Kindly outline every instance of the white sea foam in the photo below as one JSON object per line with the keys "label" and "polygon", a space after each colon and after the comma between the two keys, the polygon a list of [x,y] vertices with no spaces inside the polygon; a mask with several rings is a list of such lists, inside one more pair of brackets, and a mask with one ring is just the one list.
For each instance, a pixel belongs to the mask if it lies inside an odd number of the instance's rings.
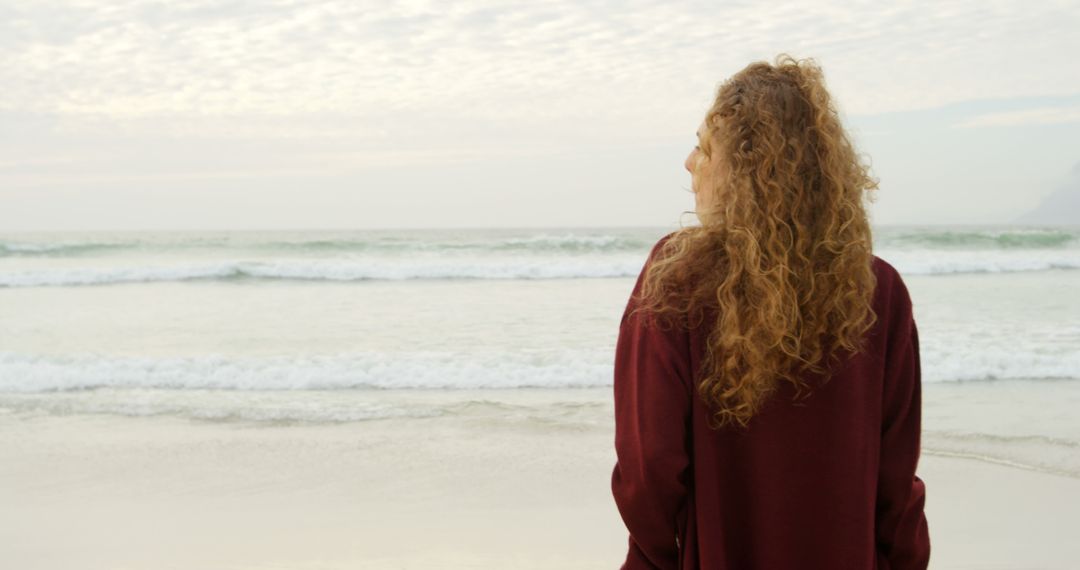
{"label": "white sea foam", "polygon": [[921,442],[924,450],[932,454],[967,458],[1076,477],[1080,477],[1080,440],[1050,437],[1039,435],[995,435],[980,433],[939,431],[924,431]]}
{"label": "white sea foam", "polygon": [[[496,279],[559,279],[633,277],[638,273],[652,244],[665,233],[662,229],[632,228],[616,230],[499,230],[287,232],[167,232],[0,235],[0,258],[7,258],[0,272],[0,287],[69,286],[199,280],[269,280],[328,281]],[[887,228],[875,233],[875,252],[907,275],[941,275],[971,273],[1000,273],[1080,269],[1080,230],[1073,228],[1003,228],[984,229]]]}
{"label": "white sea foam", "polygon": [[[617,278],[635,277],[641,270],[645,254],[558,256],[518,256],[504,253],[486,256],[397,258],[377,257],[365,258],[237,260],[135,264],[129,265],[49,268],[0,271],[0,287],[69,286],[204,280],[275,280],[340,282],[426,280],[479,280]],[[999,273],[1080,269],[1080,251],[1059,251],[1041,252],[1011,251],[887,252],[878,253],[905,275],[942,275],[968,273]]]}
{"label": "white sea foam", "polygon": [[1053,350],[1038,340],[1026,342],[1018,338],[1009,349],[1002,349],[997,344],[975,345],[973,338],[962,338],[948,342],[924,343],[920,348],[923,380],[927,382],[968,381],[985,381],[1015,379],[1049,379],[1080,380],[1080,347],[1075,347]]}
{"label": "white sea foam", "polygon": [[410,232],[376,231],[334,232],[215,232],[197,233],[185,232],[141,233],[132,235],[93,233],[78,238],[66,234],[0,239],[0,257],[85,257],[102,254],[144,253],[172,253],[188,251],[249,251],[324,254],[357,252],[416,253],[441,251],[456,252],[464,251],[479,252],[503,251],[573,253],[639,251],[652,245],[653,236],[644,237],[641,232],[608,233],[595,231],[533,232],[525,230],[511,231],[429,231]]}
{"label": "white sea foam", "polygon": [[282,423],[341,423],[400,418],[427,418],[453,414],[453,407],[434,403],[398,403],[379,401],[374,402],[308,393],[301,394],[245,393],[240,397],[231,397],[220,391],[188,390],[180,392],[172,390],[102,389],[90,392],[40,393],[0,393],[0,409],[9,413],[43,415],[109,415],[135,417],[158,416],[175,416],[198,420]]}
{"label": "white sea foam", "polygon": [[[382,353],[378,352],[355,352],[326,355],[252,357],[215,355],[172,357],[128,357],[75,354],[48,356],[0,352],[0,392],[47,392],[110,388],[130,388],[250,390],[434,389],[438,390],[481,389],[611,387],[613,349],[597,348],[576,350],[559,349],[506,352],[495,351]],[[989,347],[984,351],[950,349],[933,346],[922,352],[923,382],[984,381],[1030,378],[1080,380],[1080,353],[1075,351],[1053,354],[1043,354],[1040,346],[1017,346],[1008,353]]]}
{"label": "white sea foam", "polygon": [[62,286],[204,280],[235,280],[242,279],[347,282],[351,281],[440,280],[467,279],[551,279],[633,277],[641,270],[644,259],[636,256],[625,256],[609,258],[576,257],[556,258],[519,258],[504,256],[499,258],[384,259],[234,261],[141,265],[115,267],[90,267],[42,269],[0,272],[0,287]]}
{"label": "white sea foam", "polygon": [[612,354],[607,350],[588,350],[541,350],[517,352],[413,352],[400,354],[361,352],[331,355],[250,357],[220,355],[158,358],[85,355],[37,356],[0,352],[0,392],[43,392],[81,390],[105,387],[130,388],[253,390],[421,389],[583,388],[611,385]]}
{"label": "white sea foam", "polygon": [[1046,250],[933,250],[878,250],[876,254],[895,266],[902,275],[942,275],[972,273],[1006,273],[1057,270],[1080,270],[1080,250],[1074,249]]}
{"label": "white sea foam", "polygon": [[295,423],[342,423],[392,419],[413,419],[447,417],[464,417],[539,423],[549,426],[554,423],[581,426],[606,424],[611,422],[612,404],[607,390],[593,390],[583,395],[582,390],[537,392],[533,391],[459,391],[429,395],[422,391],[258,391],[182,390],[124,388],[101,388],[96,390],[52,393],[22,393],[0,392],[0,414],[37,415],[109,415],[135,417],[170,416],[218,422]]}

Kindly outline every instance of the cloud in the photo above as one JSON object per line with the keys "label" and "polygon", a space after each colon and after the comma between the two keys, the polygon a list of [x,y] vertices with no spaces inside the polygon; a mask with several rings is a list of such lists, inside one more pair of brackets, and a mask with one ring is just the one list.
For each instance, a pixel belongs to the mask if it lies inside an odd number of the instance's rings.
{"label": "cloud", "polygon": [[[981,113],[982,121],[1047,120],[1050,115],[998,115],[1036,108],[1077,106],[1080,83],[1072,55],[1080,51],[1080,12],[1061,3],[945,1],[891,4],[812,0],[774,2],[674,0],[464,0],[460,1],[262,0],[161,2],[157,0],[40,0],[0,3],[0,157],[1,226],[14,228],[83,227],[91,210],[99,227],[133,227],[147,210],[162,215],[144,224],[205,226],[202,216],[219,196],[245,195],[220,217],[236,227],[344,223],[342,208],[311,207],[303,221],[290,216],[312,191],[328,201],[362,201],[366,217],[354,223],[404,224],[384,201],[399,205],[409,224],[492,224],[491,205],[503,204],[506,223],[657,223],[686,207],[684,154],[719,82],[747,64],[784,52],[820,61],[839,108],[856,124],[891,188],[902,184],[909,219],[922,220],[931,201],[978,186],[982,205],[987,191],[1006,196],[1033,174],[1058,168],[1061,140],[1040,137],[1013,165],[991,158],[996,134],[946,127]],[[976,169],[904,178],[925,169],[928,128],[957,135],[941,156],[980,165]],[[427,213],[410,210],[407,202],[442,205]],[[149,195],[168,199],[171,208],[157,210]],[[258,196],[274,194],[280,202],[261,206]]]}
{"label": "cloud", "polygon": [[357,2],[349,0],[221,3],[213,2],[59,1],[8,7],[0,25],[5,51],[0,68],[6,79],[0,109],[126,120],[151,117],[182,124],[190,117],[312,117],[343,114],[377,123],[380,117],[455,116],[490,122],[513,122],[523,128],[567,128],[589,119],[628,134],[648,135],[672,130],[671,120],[702,111],[718,81],[750,62],[784,51],[820,59],[844,109],[861,114],[936,106],[970,98],[1027,96],[1080,91],[1080,74],[1061,75],[1080,46],[1078,11],[1052,3],[923,2],[899,6],[837,2],[730,3],[556,0],[551,2]]}

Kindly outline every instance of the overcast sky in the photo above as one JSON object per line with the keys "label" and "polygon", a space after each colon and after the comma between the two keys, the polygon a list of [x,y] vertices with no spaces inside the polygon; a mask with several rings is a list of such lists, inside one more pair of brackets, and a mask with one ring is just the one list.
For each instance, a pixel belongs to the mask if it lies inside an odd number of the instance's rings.
{"label": "overcast sky", "polygon": [[860,150],[869,155],[882,186],[872,210],[875,223],[1007,223],[1065,184],[1080,159],[1080,1],[1066,1],[778,2],[581,1],[530,2],[188,1],[44,1],[0,3],[0,231],[52,229],[216,229],[675,225],[694,204],[682,162],[718,83],[753,60],[772,59],[779,51],[817,59]]}

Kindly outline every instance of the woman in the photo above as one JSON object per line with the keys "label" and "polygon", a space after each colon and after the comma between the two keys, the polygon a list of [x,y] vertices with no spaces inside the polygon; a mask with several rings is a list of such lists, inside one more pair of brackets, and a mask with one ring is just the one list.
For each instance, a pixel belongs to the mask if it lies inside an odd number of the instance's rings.
{"label": "woman", "polygon": [[620,326],[615,362],[616,465],[611,479],[614,498],[631,537],[624,568],[700,568],[708,570],[925,569],[930,556],[923,481],[915,473],[919,456],[921,403],[919,344],[908,291],[894,267],[871,253],[871,232],[862,201],[876,186],[842,128],[818,66],[783,55],[773,64],[753,63],[723,83],[697,134],[699,143],[686,159],[701,225],[671,232],[655,245],[635,285]]}

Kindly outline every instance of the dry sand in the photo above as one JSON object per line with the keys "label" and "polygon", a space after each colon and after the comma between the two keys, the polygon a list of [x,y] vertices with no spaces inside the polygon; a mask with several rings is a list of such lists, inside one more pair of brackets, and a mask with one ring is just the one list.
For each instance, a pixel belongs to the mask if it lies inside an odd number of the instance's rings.
{"label": "dry sand", "polygon": [[[0,569],[203,569],[617,568],[625,552],[626,534],[610,496],[608,484],[614,459],[611,426],[484,417],[387,420],[337,425],[283,426],[203,422],[168,417],[134,418],[103,416],[18,418],[0,415]],[[1080,569],[1080,479],[924,453],[919,473],[928,486],[927,509],[934,569]]]}

